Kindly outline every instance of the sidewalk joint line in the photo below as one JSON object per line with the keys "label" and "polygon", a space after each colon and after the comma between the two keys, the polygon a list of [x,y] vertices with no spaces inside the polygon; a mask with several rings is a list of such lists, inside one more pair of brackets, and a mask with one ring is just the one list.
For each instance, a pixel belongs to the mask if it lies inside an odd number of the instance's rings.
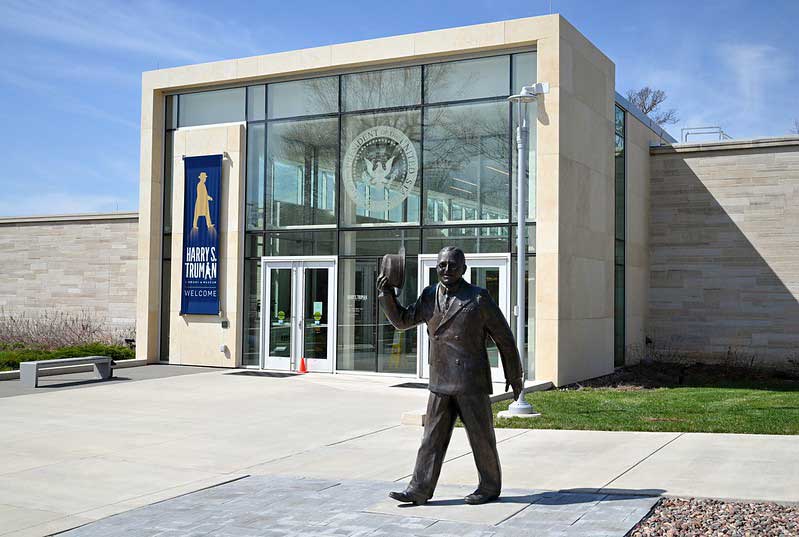
{"label": "sidewalk joint line", "polygon": [[521,509],[509,515],[498,522],[493,526],[498,527],[503,523],[510,519],[515,517],[523,512],[539,501],[540,501],[540,497],[539,499],[529,503]]}
{"label": "sidewalk joint line", "polygon": [[307,449],[291,453],[274,458],[270,459],[247,466],[239,469],[241,471],[249,470],[255,467],[276,462],[296,456],[306,454],[318,448],[310,448]]}
{"label": "sidewalk joint line", "polygon": [[682,432],[662,445],[646,456],[631,466],[623,472],[598,489],[598,493],[599,492],[606,488],[614,482],[622,477],[642,463],[678,439],[683,436],[686,432]]}
{"label": "sidewalk joint line", "polygon": [[331,443],[324,446],[328,447],[344,443],[361,438],[371,435],[375,434],[399,427],[401,425],[395,425],[372,431],[342,440]]}

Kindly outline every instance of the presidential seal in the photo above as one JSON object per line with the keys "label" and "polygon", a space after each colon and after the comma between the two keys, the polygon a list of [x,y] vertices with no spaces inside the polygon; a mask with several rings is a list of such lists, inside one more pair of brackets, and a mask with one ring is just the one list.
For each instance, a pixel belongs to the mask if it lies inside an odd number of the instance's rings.
{"label": "presidential seal", "polygon": [[377,126],[368,129],[357,135],[349,145],[342,162],[342,174],[344,187],[351,200],[358,206],[367,210],[384,211],[398,206],[407,198],[417,179],[419,164],[417,153],[413,143],[402,131],[390,126]]}

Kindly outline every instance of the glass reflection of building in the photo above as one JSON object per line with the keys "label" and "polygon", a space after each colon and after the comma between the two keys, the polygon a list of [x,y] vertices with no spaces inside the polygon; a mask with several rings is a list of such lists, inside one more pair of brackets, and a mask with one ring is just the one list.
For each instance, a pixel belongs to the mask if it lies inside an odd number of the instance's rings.
{"label": "glass reflection of building", "polygon": [[[247,122],[247,176],[245,210],[243,366],[260,364],[261,256],[336,255],[338,262],[336,369],[411,374],[417,373],[417,332],[396,332],[378,308],[374,286],[382,254],[406,250],[406,283],[399,300],[407,304],[420,294],[417,276],[419,254],[433,254],[445,245],[456,244],[469,253],[511,253],[513,257],[515,168],[516,160],[513,130],[517,120],[506,98],[536,79],[536,56],[533,51],[477,58],[177,95],[167,97],[167,143],[174,128],[237,121]],[[362,168],[348,174],[341,166],[347,151],[358,137],[372,127],[394,127],[408,139],[418,159],[416,181],[361,181]],[[527,312],[530,325],[528,363],[532,367],[535,289],[535,128],[531,129],[529,230]],[[409,164],[396,160],[391,173],[400,175]],[[168,275],[170,260],[165,254],[164,273]]]}

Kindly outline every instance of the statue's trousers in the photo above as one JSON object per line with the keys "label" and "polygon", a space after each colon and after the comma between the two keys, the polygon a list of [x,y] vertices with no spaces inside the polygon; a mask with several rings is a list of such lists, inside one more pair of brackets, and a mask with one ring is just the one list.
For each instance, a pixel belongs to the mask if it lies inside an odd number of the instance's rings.
{"label": "statue's trousers", "polygon": [[430,392],[428,401],[423,438],[417,457],[413,477],[408,488],[417,496],[429,498],[433,495],[452,434],[456,418],[460,417],[466,430],[479,476],[478,490],[488,495],[498,495],[501,490],[501,472],[493,424],[493,417],[489,394],[465,394],[447,395]]}

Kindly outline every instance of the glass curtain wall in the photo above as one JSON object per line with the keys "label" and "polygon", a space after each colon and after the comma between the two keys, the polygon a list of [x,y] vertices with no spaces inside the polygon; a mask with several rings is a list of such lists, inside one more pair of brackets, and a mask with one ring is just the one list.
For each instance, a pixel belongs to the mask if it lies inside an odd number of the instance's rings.
{"label": "glass curtain wall", "polygon": [[[182,107],[183,94],[177,100],[175,125],[197,125],[209,122],[247,120],[247,167],[244,278],[245,292],[244,365],[258,365],[261,304],[261,255],[338,255],[338,299],[337,368],[343,370],[416,374],[417,370],[416,331],[396,332],[379,309],[374,284],[382,255],[404,249],[406,257],[406,283],[400,298],[405,304],[418,297],[417,266],[419,253],[434,253],[447,244],[456,244],[468,252],[511,253],[515,207],[512,202],[516,161],[513,129],[517,120],[506,97],[536,80],[536,53],[528,52],[331,76],[193,94]],[[531,121],[530,206],[526,220],[535,221],[535,123]],[[530,259],[530,331],[534,322],[534,245],[527,255]],[[216,114],[202,109],[215,101],[220,103]]]}
{"label": "glass curtain wall", "polygon": [[615,174],[615,265],[614,306],[614,366],[623,366],[625,362],[625,253],[626,198],[625,133],[625,111],[616,105],[615,112],[615,148],[614,152]]}
{"label": "glass curtain wall", "polygon": [[171,297],[171,253],[173,170],[175,157],[173,147],[174,131],[177,127],[178,107],[177,103],[178,99],[174,96],[167,96],[165,100],[165,121],[162,214],[161,283],[160,281],[161,297],[159,315],[159,361],[169,362],[170,303]]}

